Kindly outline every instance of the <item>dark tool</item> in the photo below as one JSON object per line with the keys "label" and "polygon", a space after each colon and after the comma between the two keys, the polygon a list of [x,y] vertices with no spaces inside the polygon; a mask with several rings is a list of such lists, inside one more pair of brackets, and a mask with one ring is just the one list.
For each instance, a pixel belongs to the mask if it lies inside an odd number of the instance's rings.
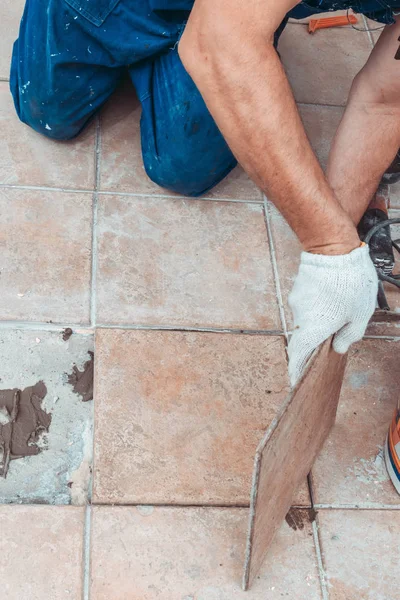
{"label": "dark tool", "polygon": [[[388,311],[390,310],[385,293],[383,285],[383,281],[400,288],[400,275],[393,275],[394,260],[390,268],[387,263],[384,264],[379,262],[379,259],[374,261],[374,256],[371,256],[376,267],[379,279],[378,300],[378,304],[380,309]],[[373,226],[363,237],[365,243],[373,246],[373,242],[372,238],[384,228],[389,229],[391,225],[400,224],[400,218],[395,219],[386,219]],[[400,239],[395,240],[391,240],[391,245],[400,256]]]}

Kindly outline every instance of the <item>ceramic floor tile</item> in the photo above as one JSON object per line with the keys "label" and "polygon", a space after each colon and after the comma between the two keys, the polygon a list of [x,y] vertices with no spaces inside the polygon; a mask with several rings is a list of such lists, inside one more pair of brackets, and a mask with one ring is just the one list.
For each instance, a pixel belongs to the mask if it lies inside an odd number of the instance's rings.
{"label": "ceramic floor tile", "polygon": [[376,312],[373,320],[369,324],[366,332],[366,336],[373,336],[394,337],[400,337],[400,319],[394,322],[390,322],[380,321],[377,313]]}
{"label": "ceramic floor tile", "polygon": [[374,340],[365,340],[351,349],[340,400],[336,423],[313,469],[314,500],[317,504],[354,505],[377,505],[381,504],[400,505],[400,499],[390,481],[384,464],[383,447],[388,429],[398,400],[400,385],[400,374],[399,363],[400,341]]}
{"label": "ceramic floor tile", "polygon": [[109,330],[97,331],[95,379],[96,414],[95,419],[95,470],[94,493],[95,501],[111,503],[248,504],[255,449],[288,392],[287,372],[283,338],[269,336],[228,334]]}
{"label": "ceramic floor tile", "polygon": [[0,577],[2,598],[9,600],[45,600],[77,600],[82,597],[82,567],[84,510],[68,507],[32,506],[10,505],[0,507],[1,534],[0,539]]}
{"label": "ceramic floor tile", "polygon": [[[392,311],[400,312],[400,289],[393,286],[389,284],[385,284],[385,290],[387,298],[388,303]],[[397,240],[400,244],[400,224],[391,226],[391,231],[392,239]],[[400,274],[400,254],[394,250],[396,262],[394,274]],[[400,210],[391,210],[388,215],[392,218],[400,218]]]}
{"label": "ceramic floor tile", "polygon": [[165,190],[159,187],[150,180],[145,172],[141,155],[140,124],[141,107],[133,88],[129,83],[124,83],[106,104],[101,113],[100,121],[101,125],[101,161],[100,190],[136,193],[147,193],[166,194]]}
{"label": "ceramic floor tile", "polygon": [[9,79],[10,65],[13,44],[18,35],[19,25],[25,4],[25,0],[2,0],[1,13],[0,36],[0,78]]}
{"label": "ceramic floor tile", "polygon": [[[128,82],[123,84],[117,91],[104,108],[101,117],[102,145],[101,190],[144,194],[151,193],[175,196],[174,192],[160,187],[149,179],[144,169],[141,151],[140,126],[141,107],[133,88]],[[262,201],[262,196],[260,191],[244,172],[242,168],[238,166],[219,184],[207,193],[207,197],[217,198],[240,199],[255,201]]]}
{"label": "ceramic floor tile", "polygon": [[400,209],[400,182],[396,184],[392,184],[389,189],[390,191],[390,204],[393,209]]}
{"label": "ceramic floor tile", "polygon": [[89,317],[89,300],[91,257],[91,225],[92,203],[91,194],[67,193],[33,190],[22,190],[3,188],[0,191],[0,220],[1,224],[0,245],[2,252],[2,269],[1,273],[2,291],[0,298],[0,319],[5,320],[19,319],[28,321],[87,322]]}
{"label": "ceramic floor tile", "polygon": [[288,329],[292,329],[293,325],[292,313],[288,304],[288,296],[293,286],[296,275],[297,275],[302,247],[297,237],[286,221],[273,206],[269,203],[269,211],[271,219],[271,228],[275,249],[280,284],[286,321]]}
{"label": "ceramic floor tile", "polygon": [[[293,285],[298,269],[302,247],[296,236],[285,220],[273,206],[269,203],[269,207],[271,218],[271,227],[275,248],[280,283],[283,299],[286,320],[288,328],[291,329],[293,325],[291,310],[288,305],[288,297]],[[400,312],[400,290],[388,284],[384,285],[390,309],[394,311]],[[367,335],[398,335],[397,330],[397,326],[390,325],[376,326],[371,323],[367,331]],[[400,238],[400,226],[393,226],[392,233],[394,239]],[[396,253],[396,259],[398,262],[395,269],[395,273],[399,273],[399,265],[400,257]],[[390,211],[390,217],[395,218],[399,211]],[[376,320],[375,315],[372,320]]]}
{"label": "ceramic floor tile", "polygon": [[399,542],[400,532],[399,511],[319,511],[320,533],[330,600],[396,600],[398,596],[398,588],[395,573],[400,560]]}
{"label": "ceramic floor tile", "polygon": [[189,600],[229,600],[234,599],[277,600],[287,596],[302,600],[321,600],[312,535],[309,524],[302,530],[294,531],[284,524],[278,534],[258,578],[249,592],[242,592],[241,586],[248,513],[247,509],[189,509],[138,507],[111,508],[95,507],[93,520],[91,594],[97,600],[150,600],[161,598]]}
{"label": "ceramic floor tile", "polygon": [[206,197],[211,198],[219,198],[234,199],[250,201],[262,201],[262,193],[250,179],[240,166],[237,166],[231,173],[216,186],[205,194]]}
{"label": "ceramic floor tile", "polygon": [[374,44],[375,46],[384,28],[384,25],[370,20],[369,19],[368,24],[371,33]]}
{"label": "ceramic floor tile", "polygon": [[7,82],[0,82],[0,183],[12,185],[25,185],[59,187],[82,189],[94,189],[94,153],[95,127],[94,122],[79,136],[74,140],[63,142],[48,139],[34,131],[18,120]]}
{"label": "ceramic floor tile", "polygon": [[301,485],[297,491],[293,500],[292,505],[298,507],[306,507],[311,506],[311,502],[307,478]]}
{"label": "ceramic floor tile", "polygon": [[343,113],[343,109],[338,107],[328,107],[304,105],[300,105],[299,110],[307,135],[314,151],[323,169],[325,170],[328,160],[331,144],[341,119]]}
{"label": "ceramic floor tile", "polygon": [[177,199],[138,198],[106,195],[99,198],[98,225],[98,243],[97,314],[99,323],[165,324],[169,325],[278,330],[280,326],[262,205],[197,200]]}
{"label": "ceramic floor tile", "polygon": [[305,103],[334,105],[341,106],[345,105],[353,78],[364,65],[371,51],[371,47],[367,32],[359,32],[347,27],[323,30],[313,35],[309,35],[307,25],[288,24],[279,42],[279,50],[297,101]]}

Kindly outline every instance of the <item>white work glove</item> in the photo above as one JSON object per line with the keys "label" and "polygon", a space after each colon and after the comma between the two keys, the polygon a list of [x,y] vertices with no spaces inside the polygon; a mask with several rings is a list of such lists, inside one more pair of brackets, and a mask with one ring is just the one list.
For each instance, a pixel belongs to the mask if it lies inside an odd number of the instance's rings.
{"label": "white work glove", "polygon": [[378,287],[378,280],[375,268],[370,258],[368,245],[364,245],[347,254],[332,256],[302,252],[299,271],[289,298],[289,304],[293,312],[294,324],[294,331],[289,343],[288,351],[289,357],[289,377],[293,387],[299,380],[314,350],[334,333],[333,347],[336,352],[342,354],[347,352],[351,344],[362,338],[376,306]]}

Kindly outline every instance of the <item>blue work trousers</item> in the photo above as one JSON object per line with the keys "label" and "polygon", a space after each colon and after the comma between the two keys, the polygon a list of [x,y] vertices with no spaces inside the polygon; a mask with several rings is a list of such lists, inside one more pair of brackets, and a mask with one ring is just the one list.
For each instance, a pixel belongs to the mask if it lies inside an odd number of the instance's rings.
{"label": "blue work trousers", "polygon": [[[12,58],[10,84],[17,113],[22,121],[40,133],[60,141],[75,137],[110,96],[127,70],[142,106],[141,137],[144,166],[149,177],[161,186],[185,195],[196,196],[204,193],[225,177],[236,166],[236,161],[207,108],[195,84],[182,65],[177,50],[177,45],[195,0],[27,0]],[[300,17],[332,7],[341,8],[350,3],[313,0],[296,8],[292,16]],[[380,5],[380,0],[367,0],[357,3],[372,6]],[[390,22],[391,15],[385,13],[386,22]]]}

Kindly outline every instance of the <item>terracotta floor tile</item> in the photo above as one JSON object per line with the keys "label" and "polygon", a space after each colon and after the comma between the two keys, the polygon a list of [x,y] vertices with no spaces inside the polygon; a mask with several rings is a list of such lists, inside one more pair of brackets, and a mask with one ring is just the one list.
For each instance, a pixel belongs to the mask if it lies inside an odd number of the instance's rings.
{"label": "terracotta floor tile", "polygon": [[0,35],[0,78],[9,78],[10,66],[13,43],[18,36],[19,25],[25,4],[25,0],[2,0],[1,12]]}
{"label": "terracotta floor tile", "polygon": [[316,155],[321,165],[325,170],[327,163],[331,144],[341,119],[343,113],[343,109],[338,107],[324,107],[320,106],[300,105],[299,110],[308,138]]}
{"label": "terracotta floor tile", "polygon": [[391,323],[375,321],[374,319],[378,319],[377,313],[369,324],[366,332],[366,336],[373,336],[394,337],[400,337],[400,321],[398,322]]}
{"label": "terracotta floor tile", "polygon": [[100,190],[136,193],[147,193],[166,194],[165,190],[159,187],[150,180],[145,172],[141,153],[140,130],[140,120],[141,108],[133,87],[128,83],[124,83],[106,104],[101,113],[101,161]]}
{"label": "terracotta floor tile", "polygon": [[96,363],[95,470],[94,493],[95,501],[115,503],[247,504],[249,499],[253,460],[256,447],[288,392],[287,373],[283,339],[272,336],[146,331],[99,330],[96,339]]}
{"label": "terracotta floor tile", "polygon": [[313,483],[315,502],[323,504],[352,504],[377,505],[381,504],[400,505],[400,498],[389,480],[384,464],[383,447],[387,432],[398,398],[400,386],[400,373],[399,364],[400,342],[381,340],[365,340],[351,349],[343,386],[336,423],[313,469]]}
{"label": "terracotta floor tile", "polygon": [[390,188],[390,204],[392,208],[396,209],[400,209],[400,181],[399,183],[391,185]]}
{"label": "terracotta floor tile", "polygon": [[307,478],[301,485],[299,489],[297,491],[293,500],[293,506],[301,506],[299,507],[311,506],[311,503]]}
{"label": "terracotta floor tile", "polygon": [[[117,91],[104,108],[101,117],[102,145],[101,190],[145,194],[150,193],[174,196],[174,192],[160,187],[149,179],[144,169],[141,150],[140,129],[140,122],[141,108],[133,87],[128,83],[123,84]],[[262,196],[260,191],[244,172],[239,166],[213,189],[206,193],[206,197],[262,201]]]}
{"label": "terracotta floor tile", "polygon": [[8,600],[46,600],[78,600],[82,594],[82,561],[84,509],[65,507],[8,505],[0,507],[1,534],[0,539],[0,574],[2,597]]}
{"label": "terracotta floor tile", "polygon": [[216,186],[204,195],[208,198],[219,198],[234,199],[250,201],[262,201],[262,193],[250,179],[240,166],[237,166],[231,173]]}
{"label": "terracotta floor tile", "polygon": [[283,300],[286,321],[288,329],[292,329],[293,325],[292,314],[288,304],[288,297],[297,274],[300,261],[300,256],[302,249],[301,245],[297,237],[286,221],[272,205],[268,205],[271,217],[271,227],[275,250],[280,284]]}
{"label": "terracotta floor tile", "polygon": [[394,573],[400,560],[399,544],[400,526],[399,511],[336,511],[319,511],[320,532],[330,600],[379,600],[396,600],[398,596],[398,588]]}
{"label": "terracotta floor tile", "polygon": [[242,592],[241,586],[248,513],[247,509],[189,509],[138,507],[110,508],[96,507],[94,511],[92,547],[92,597],[98,600],[149,600],[160,598],[191,600],[229,600],[234,599],[277,600],[287,596],[302,600],[320,600],[319,581],[310,525],[301,530],[294,531],[284,524],[279,532],[258,578],[249,592]]}
{"label": "terracotta floor tile", "polygon": [[76,323],[87,322],[89,317],[89,298],[91,259],[91,224],[92,202],[90,194],[68,193],[45,191],[2,188],[0,192],[0,219],[2,230],[0,237],[0,246],[2,250],[2,270],[1,274],[2,290],[0,297],[0,319],[5,320],[19,319],[33,321],[71,322]]}
{"label": "terracotta floor tile", "polygon": [[313,35],[309,35],[307,25],[288,24],[281,38],[279,45],[279,50],[297,101],[305,103],[334,105],[341,106],[345,105],[353,78],[364,65],[372,49],[367,33],[359,32],[347,27],[331,29],[326,29]]}
{"label": "terracotta floor tile", "polygon": [[[293,325],[292,316],[287,300],[297,274],[300,259],[301,245],[296,236],[284,219],[274,207],[270,203],[271,226],[275,249],[280,282],[288,328],[291,329]],[[389,305],[391,310],[400,312],[400,291],[389,284],[385,284],[385,289]],[[396,332],[397,328],[392,325],[388,326],[373,326],[371,323],[366,334],[371,335],[398,335]],[[400,238],[400,226],[391,228],[394,239]],[[396,257],[397,263],[395,272],[400,273],[400,257],[396,252]],[[390,216],[395,218],[400,211],[390,211]]]}
{"label": "terracotta floor tile", "polygon": [[12,99],[7,82],[0,82],[0,183],[12,185],[33,185],[72,188],[79,189],[94,189],[94,154],[95,124],[90,125],[76,140],[61,142],[48,139],[34,131],[19,121],[14,108]]}
{"label": "terracotta floor tile", "polygon": [[369,25],[374,44],[376,44],[384,28],[383,24],[378,23],[373,21],[369,21]]}
{"label": "terracotta floor tile", "polygon": [[[392,310],[400,313],[400,289],[396,288],[396,287],[386,283],[385,288],[386,294],[389,306]],[[392,239],[400,240],[400,224],[391,227],[391,231]],[[400,254],[395,251],[396,266],[393,273],[400,274]],[[400,210],[391,210],[389,216],[392,218],[400,218]]]}
{"label": "terracotta floor tile", "polygon": [[138,198],[106,195],[99,198],[98,227],[98,267],[97,290],[98,323],[164,324],[184,326],[219,327],[278,330],[280,326],[266,229],[261,205],[198,200],[176,199]]}

